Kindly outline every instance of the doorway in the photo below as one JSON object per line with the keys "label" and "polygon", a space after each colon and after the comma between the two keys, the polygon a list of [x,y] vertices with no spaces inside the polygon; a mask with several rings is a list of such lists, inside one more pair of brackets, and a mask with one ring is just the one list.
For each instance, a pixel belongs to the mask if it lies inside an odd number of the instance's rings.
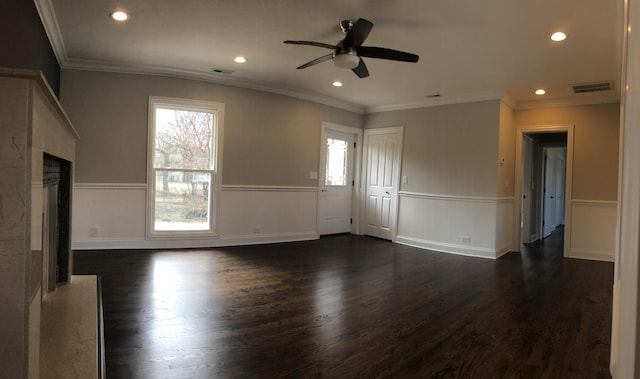
{"label": "doorway", "polygon": [[514,209],[518,210],[515,215],[515,250],[520,251],[522,243],[531,243],[549,236],[558,227],[565,225],[563,248],[565,256],[569,254],[571,245],[570,236],[571,215],[569,211],[571,202],[573,142],[573,125],[566,126],[546,126],[523,128],[518,128],[516,146],[516,192]]}
{"label": "doorway", "polygon": [[360,159],[360,154],[356,153],[362,139],[362,130],[337,124],[323,123],[322,128],[320,156],[319,181],[318,210],[317,229],[319,235],[325,235],[345,233],[356,233],[358,226],[358,208],[357,194]]}

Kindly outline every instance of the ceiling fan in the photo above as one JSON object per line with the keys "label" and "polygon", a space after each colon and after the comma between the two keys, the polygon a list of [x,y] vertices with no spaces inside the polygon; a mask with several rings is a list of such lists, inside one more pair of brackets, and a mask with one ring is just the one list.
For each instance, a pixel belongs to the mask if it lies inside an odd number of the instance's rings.
{"label": "ceiling fan", "polygon": [[329,60],[333,60],[335,65],[341,68],[351,69],[360,79],[370,76],[362,57],[383,59],[407,62],[418,62],[419,56],[414,54],[386,48],[366,46],[361,46],[368,36],[373,26],[373,23],[360,17],[357,21],[349,20],[340,21],[340,26],[343,32],[346,33],[345,38],[334,45],[319,42],[286,40],[284,43],[290,44],[316,46],[333,50],[333,52],[310,61],[296,68],[303,69]]}

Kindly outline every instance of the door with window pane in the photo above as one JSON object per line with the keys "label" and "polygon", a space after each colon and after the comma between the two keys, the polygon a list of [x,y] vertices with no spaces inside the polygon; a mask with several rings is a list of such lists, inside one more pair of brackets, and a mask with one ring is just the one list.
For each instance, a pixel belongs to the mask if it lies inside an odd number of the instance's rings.
{"label": "door with window pane", "polygon": [[218,116],[218,110],[196,107],[179,103],[166,103],[153,101],[151,109],[152,127],[150,154],[150,230],[151,234],[210,233],[214,231],[213,190],[216,186],[216,143]]}
{"label": "door with window pane", "polygon": [[327,129],[324,133],[321,155],[321,159],[319,203],[318,234],[323,235],[341,233],[347,233],[351,231],[351,220],[353,185],[353,166],[355,135]]}

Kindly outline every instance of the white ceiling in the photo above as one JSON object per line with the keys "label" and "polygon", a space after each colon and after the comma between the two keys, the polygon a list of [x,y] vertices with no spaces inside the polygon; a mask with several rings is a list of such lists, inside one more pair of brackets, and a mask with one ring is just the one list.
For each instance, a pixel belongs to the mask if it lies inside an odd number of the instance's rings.
{"label": "white ceiling", "polygon": [[[35,0],[42,19],[61,67],[120,72],[142,72],[200,79],[287,94],[363,112],[504,97],[515,109],[537,105],[582,104],[616,101],[619,97],[622,41],[622,1],[584,0],[395,0],[180,0]],[[371,77],[360,79],[349,70],[339,69],[330,61],[299,71],[295,67],[331,51],[322,48],[283,44],[284,39],[307,40],[334,44],[343,38],[338,21],[361,18],[369,19],[375,25],[363,45],[385,47],[414,53],[420,56],[418,64],[365,58]],[[569,85],[599,81],[613,81],[615,90],[575,95]],[[116,8],[130,12],[130,21],[116,24],[109,16]],[[548,37],[557,29],[566,32],[569,38],[561,43],[553,43]],[[538,87],[544,87],[548,92],[542,99],[532,93]],[[236,55],[244,55],[249,61],[242,65],[232,62]],[[233,74],[214,74],[212,68],[234,70]],[[337,89],[330,84],[340,79],[345,85]],[[440,94],[435,100],[425,96]]]}

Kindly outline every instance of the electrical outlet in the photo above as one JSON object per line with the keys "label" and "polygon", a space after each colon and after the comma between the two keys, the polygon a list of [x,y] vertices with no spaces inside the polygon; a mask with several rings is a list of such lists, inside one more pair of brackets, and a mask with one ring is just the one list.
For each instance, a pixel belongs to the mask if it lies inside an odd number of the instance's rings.
{"label": "electrical outlet", "polygon": [[88,233],[90,238],[98,238],[99,236],[99,227],[97,226],[90,226],[88,229]]}
{"label": "electrical outlet", "polygon": [[469,236],[461,236],[460,238],[461,242],[466,243],[471,243],[471,237]]}

